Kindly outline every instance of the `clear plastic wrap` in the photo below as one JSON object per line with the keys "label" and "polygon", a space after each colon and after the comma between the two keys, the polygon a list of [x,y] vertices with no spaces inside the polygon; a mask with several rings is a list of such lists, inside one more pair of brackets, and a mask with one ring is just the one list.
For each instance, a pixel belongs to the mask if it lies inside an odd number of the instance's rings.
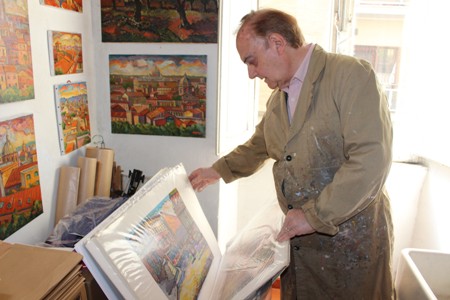
{"label": "clear plastic wrap", "polygon": [[75,244],[79,241],[99,224],[128,199],[125,197],[119,197],[114,199],[102,197],[103,198],[92,198],[85,202],[77,206],[75,210],[61,218],[54,228],[53,232],[51,234],[47,239],[45,243],[54,247],[68,247],[73,248]]}
{"label": "clear plastic wrap", "polygon": [[284,219],[284,215],[279,207],[278,202],[274,201],[273,203],[262,208],[253,219],[228,243],[220,265],[217,281],[217,285],[215,289],[220,296],[219,299],[231,299],[235,300],[246,299],[257,299],[260,288],[264,289],[266,283],[271,283],[284,269],[289,263],[289,242],[280,243],[275,240],[278,233],[282,226]]}
{"label": "clear plastic wrap", "polygon": [[[279,243],[274,240],[282,221],[282,214],[279,208],[272,212],[276,217],[263,216],[247,230],[236,237],[228,246],[229,256],[222,256],[216,240],[182,165],[178,165],[173,168],[163,169],[149,181],[125,203],[96,228],[75,245],[75,250],[83,255],[85,263],[109,299],[244,299],[250,295],[275,276],[289,263],[289,243]],[[237,293],[221,296],[227,289],[235,289]],[[243,280],[235,283],[234,276]],[[220,270],[223,266],[228,269],[224,272]],[[271,224],[264,224],[264,219]]]}

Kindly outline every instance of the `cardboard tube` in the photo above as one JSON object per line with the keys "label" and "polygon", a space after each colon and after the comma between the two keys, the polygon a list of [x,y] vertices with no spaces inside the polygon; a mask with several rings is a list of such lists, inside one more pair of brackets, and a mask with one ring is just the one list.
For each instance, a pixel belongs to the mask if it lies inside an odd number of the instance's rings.
{"label": "cardboard tube", "polygon": [[90,198],[94,196],[96,175],[97,167],[97,159],[93,158],[83,157],[78,157],[78,166],[81,170],[80,175],[80,182],[79,186],[78,199],[77,203],[82,204]]}
{"label": "cardboard tube", "polygon": [[57,195],[57,199],[55,219],[55,224],[57,224],[61,218],[73,211],[77,205],[78,193],[80,174],[80,168],[77,167],[65,166],[60,167],[58,188]]}
{"label": "cardboard tube", "polygon": [[93,147],[86,147],[86,151],[85,156],[89,158],[95,158],[97,159],[98,152],[99,148]]}
{"label": "cardboard tube", "polygon": [[95,195],[102,197],[110,197],[111,185],[113,168],[114,160],[114,151],[111,149],[103,148],[99,148],[97,154],[97,161],[98,163],[97,168],[97,172],[95,190]]}

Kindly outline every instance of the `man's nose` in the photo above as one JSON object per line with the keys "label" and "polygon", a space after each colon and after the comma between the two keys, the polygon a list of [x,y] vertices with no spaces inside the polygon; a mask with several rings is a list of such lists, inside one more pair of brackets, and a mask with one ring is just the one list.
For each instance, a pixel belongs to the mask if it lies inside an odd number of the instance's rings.
{"label": "man's nose", "polygon": [[253,79],[257,77],[257,73],[254,67],[250,67],[249,65],[248,70],[248,75],[250,79]]}

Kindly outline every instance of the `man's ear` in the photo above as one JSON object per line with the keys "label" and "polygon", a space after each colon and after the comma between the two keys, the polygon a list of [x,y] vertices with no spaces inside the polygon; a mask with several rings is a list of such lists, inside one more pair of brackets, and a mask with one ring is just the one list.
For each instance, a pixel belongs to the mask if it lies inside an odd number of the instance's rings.
{"label": "man's ear", "polygon": [[284,49],[286,45],[286,41],[283,36],[277,33],[271,33],[269,36],[269,41],[274,45],[277,50],[278,53],[284,52]]}

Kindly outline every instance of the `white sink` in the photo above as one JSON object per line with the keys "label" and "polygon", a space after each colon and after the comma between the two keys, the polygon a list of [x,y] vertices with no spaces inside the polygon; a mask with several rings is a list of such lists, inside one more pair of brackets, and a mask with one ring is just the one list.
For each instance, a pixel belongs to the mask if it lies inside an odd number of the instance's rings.
{"label": "white sink", "polygon": [[440,300],[445,299],[450,299],[450,253],[438,251],[421,249],[407,248],[402,250],[395,282],[397,294],[399,300],[415,300],[436,299]]}

